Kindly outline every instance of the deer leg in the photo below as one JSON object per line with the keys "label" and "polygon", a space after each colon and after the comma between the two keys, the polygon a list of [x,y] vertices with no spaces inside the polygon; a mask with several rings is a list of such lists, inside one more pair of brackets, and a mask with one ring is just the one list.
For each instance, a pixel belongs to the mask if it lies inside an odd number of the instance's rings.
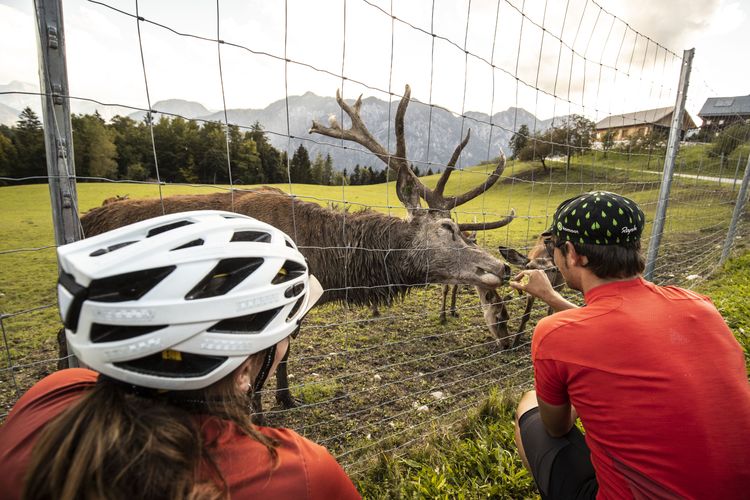
{"label": "deer leg", "polygon": [[254,424],[259,425],[266,425],[266,419],[262,409],[262,403],[260,390],[252,393],[251,399],[252,411],[252,415],[251,419]]}
{"label": "deer leg", "polygon": [[450,313],[452,317],[458,317],[459,315],[456,308],[457,294],[459,289],[459,285],[452,285],[452,289],[451,304]]}
{"label": "deer leg", "polygon": [[372,318],[373,317],[375,318],[380,317],[380,312],[377,303],[373,303],[371,307]]}
{"label": "deer leg", "polygon": [[517,347],[520,343],[522,337],[525,330],[526,325],[530,318],[531,313],[535,298],[529,295],[527,298],[526,305],[517,334],[514,340],[513,347]]}
{"label": "deer leg", "polygon": [[58,352],[58,356],[57,369],[60,370],[68,368],[68,362],[67,358],[68,354],[66,337],[64,328],[61,328],[57,334]]}
{"label": "deer leg", "polygon": [[277,403],[284,409],[289,409],[298,406],[299,402],[292,396],[289,390],[288,373],[288,361],[291,344],[291,342],[284,357],[277,368],[276,375],[277,382],[276,399]]}
{"label": "deer leg", "polygon": [[441,324],[447,324],[446,313],[446,304],[449,285],[442,285],[442,299],[440,312],[439,319]]}

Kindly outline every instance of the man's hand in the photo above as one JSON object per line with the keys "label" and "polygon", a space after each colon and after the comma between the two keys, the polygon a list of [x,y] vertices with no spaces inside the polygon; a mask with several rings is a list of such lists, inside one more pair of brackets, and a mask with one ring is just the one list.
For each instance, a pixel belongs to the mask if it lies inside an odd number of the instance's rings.
{"label": "man's hand", "polygon": [[545,272],[540,270],[524,270],[512,278],[509,283],[512,288],[532,295],[545,301],[556,293],[551,284]]}
{"label": "man's hand", "polygon": [[577,308],[578,306],[568,301],[554,289],[545,272],[541,270],[524,270],[512,278],[509,283],[512,288],[524,292],[542,300],[550,306],[556,312],[573,308]]}

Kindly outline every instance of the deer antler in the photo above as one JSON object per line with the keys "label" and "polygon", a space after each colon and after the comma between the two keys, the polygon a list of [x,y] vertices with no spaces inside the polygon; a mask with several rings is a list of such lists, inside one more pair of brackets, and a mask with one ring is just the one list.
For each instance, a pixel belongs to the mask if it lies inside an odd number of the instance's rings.
{"label": "deer antler", "polygon": [[436,185],[433,193],[437,196],[442,196],[446,185],[449,178],[462,151],[468,143],[470,137],[471,129],[468,129],[464,139],[457,147]]}
{"label": "deer antler", "polygon": [[404,135],[404,117],[410,98],[410,88],[407,84],[396,114],[395,125],[397,145],[396,156],[392,155],[379,143],[375,139],[364,124],[360,116],[361,102],[361,94],[353,106],[349,106],[341,97],[338,89],[336,93],[336,101],[342,109],[350,117],[352,125],[349,129],[343,129],[335,120],[330,120],[330,127],[325,127],[314,120],[309,132],[356,142],[364,147],[374,154],[397,174],[397,194],[400,201],[408,208],[410,215],[421,208],[420,198],[424,196],[424,190],[426,189],[410,169],[406,160],[406,149]]}
{"label": "deer antler", "polygon": [[510,223],[515,217],[515,210],[511,208],[511,214],[502,219],[497,221],[485,223],[457,223],[458,226],[461,231],[470,231],[487,230],[499,228],[504,226]]}
{"label": "deer antler", "polygon": [[450,211],[456,207],[464,204],[482,194],[493,185],[496,183],[504,170],[506,163],[506,157],[501,150],[498,163],[495,169],[487,178],[485,182],[471,190],[460,195],[446,198],[442,195],[445,184],[454,168],[455,162],[468,141],[470,133],[470,130],[463,142],[458,146],[444,172],[439,180],[435,190],[428,193],[426,200],[429,207],[433,209]]}
{"label": "deer antler", "polygon": [[[482,194],[496,182],[505,168],[505,156],[501,153],[497,167],[480,186],[460,195],[446,198],[443,193],[448,180],[462,151],[468,143],[470,136],[470,129],[462,142],[458,145],[440,178],[434,190],[424,185],[409,167],[406,156],[406,146],[404,130],[404,118],[410,99],[410,86],[406,84],[404,93],[398,106],[395,119],[396,151],[395,155],[390,154],[371,134],[360,117],[361,95],[351,107],[342,98],[338,89],[336,93],[336,100],[340,107],[351,118],[351,128],[343,129],[333,116],[329,121],[329,127],[323,126],[314,120],[309,132],[356,142],[374,154],[397,174],[397,194],[399,199],[407,208],[411,217],[421,209],[420,199],[424,199],[431,211],[450,217],[450,211]],[[506,225],[514,218],[514,211],[511,215],[499,221],[484,224],[464,225],[469,230],[490,229]]]}

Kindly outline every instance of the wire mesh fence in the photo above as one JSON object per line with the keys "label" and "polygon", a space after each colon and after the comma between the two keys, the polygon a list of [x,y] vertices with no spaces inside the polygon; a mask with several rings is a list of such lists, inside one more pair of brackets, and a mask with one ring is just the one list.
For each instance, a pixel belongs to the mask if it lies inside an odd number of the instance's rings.
{"label": "wire mesh fence", "polygon": [[[326,288],[337,299],[315,309],[292,344],[288,366],[294,407],[279,406],[271,380],[264,391],[265,418],[274,425],[289,426],[329,448],[351,474],[362,473],[378,452],[403,453],[438,428],[460,421],[495,386],[514,392],[531,386],[530,339],[534,323],[548,311],[537,302],[531,321],[518,331],[527,301],[504,285],[497,291],[509,315],[505,330],[490,332],[474,287],[461,287],[454,313],[441,323],[442,284],[460,281],[449,273],[465,264],[466,251],[453,251],[453,264],[438,272],[437,255],[447,250],[409,221],[393,164],[399,161],[435,175],[414,179],[436,192],[443,171],[453,171],[444,195],[460,197],[493,179],[503,149],[510,158],[497,181],[448,212],[454,221],[465,224],[491,223],[515,211],[515,219],[504,227],[478,232],[476,245],[497,257],[500,244],[528,254],[560,201],[591,190],[615,191],[637,200],[651,223],[657,214],[669,123],[674,109],[683,59],[592,1],[542,2],[531,6],[507,0],[487,4],[425,2],[407,3],[346,0],[327,6],[330,26],[308,41],[294,28],[319,7],[291,0],[253,13],[256,23],[275,23],[275,38],[267,40],[235,28],[234,16],[248,13],[235,3],[221,0],[168,13],[135,3],[89,1],[86,7],[122,31],[132,59],[114,70],[122,98],[61,92],[72,104],[94,105],[105,116],[129,114],[137,118],[145,147],[137,161],[141,169],[87,169],[70,175],[78,187],[77,212],[82,214],[112,197],[152,198],[156,216],[168,209],[175,194],[224,193],[223,208],[239,210],[247,199],[264,205],[238,145],[248,133],[262,134],[278,152],[280,178],[274,184],[299,202],[318,204],[328,211],[312,225],[292,208],[289,234],[300,243],[304,233],[313,235],[299,249],[318,253],[326,264],[314,273],[338,275]],[[47,192],[29,181],[48,182],[49,176],[12,175],[2,176],[3,236],[0,251],[3,356],[0,366],[2,418],[28,387],[69,360],[58,340],[60,325],[55,302],[56,263],[53,224]],[[675,165],[660,244],[652,278],[657,283],[693,287],[718,268],[747,167],[749,147],[715,155],[710,144],[683,141]],[[331,158],[339,171],[355,162],[383,168],[386,182],[351,186],[351,178],[340,174],[336,186],[298,183],[294,154],[302,147]],[[165,131],[174,122],[197,133],[220,134],[209,155],[191,162],[211,161],[211,169],[199,174],[174,167],[177,148]],[[163,102],[186,79],[207,76],[218,111],[201,116],[172,110]],[[260,78],[284,92],[260,130],[240,107],[242,92],[261,91]],[[342,131],[356,122],[345,106],[353,106],[382,150],[348,141]],[[314,114],[305,110],[299,97],[312,87],[340,91],[343,105],[330,98]],[[354,230],[364,209],[375,213],[365,229],[381,233],[380,244]],[[398,111],[407,83],[414,90],[399,133]],[[740,213],[733,238],[742,243],[748,228],[746,213]],[[470,144],[454,162],[448,159],[471,128]],[[328,135],[306,133],[314,119],[336,133]],[[417,250],[427,258],[417,271],[405,256]],[[110,206],[128,212],[129,201],[114,199]],[[693,89],[709,85],[694,77],[688,95],[688,109]],[[129,85],[144,91],[134,100],[123,88]],[[176,139],[182,152],[198,146]],[[504,341],[519,335],[520,341],[503,350]],[[565,289],[566,296],[581,303],[578,293]],[[361,92],[367,96],[359,108],[354,101]],[[33,91],[44,100],[60,97]],[[689,115],[680,130],[691,129]],[[116,120],[102,120],[113,131]],[[649,224],[642,244],[648,248]],[[143,178],[127,175],[145,170]]]}

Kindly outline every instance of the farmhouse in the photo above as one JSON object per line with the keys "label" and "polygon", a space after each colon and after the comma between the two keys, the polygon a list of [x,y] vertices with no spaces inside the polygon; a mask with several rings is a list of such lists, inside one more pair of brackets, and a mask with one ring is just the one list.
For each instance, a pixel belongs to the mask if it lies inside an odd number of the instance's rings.
{"label": "farmhouse", "polygon": [[745,96],[727,97],[708,98],[701,109],[698,115],[703,121],[702,129],[717,133],[728,126],[741,121],[750,122],[750,95]]}
{"label": "farmhouse", "polygon": [[[613,141],[623,141],[634,135],[647,135],[655,131],[663,131],[666,137],[670,126],[675,106],[665,107],[609,116],[598,122],[595,127],[596,141],[602,141],[608,132],[613,131]],[[696,128],[696,125],[687,112],[683,116],[682,137],[690,128]]]}

